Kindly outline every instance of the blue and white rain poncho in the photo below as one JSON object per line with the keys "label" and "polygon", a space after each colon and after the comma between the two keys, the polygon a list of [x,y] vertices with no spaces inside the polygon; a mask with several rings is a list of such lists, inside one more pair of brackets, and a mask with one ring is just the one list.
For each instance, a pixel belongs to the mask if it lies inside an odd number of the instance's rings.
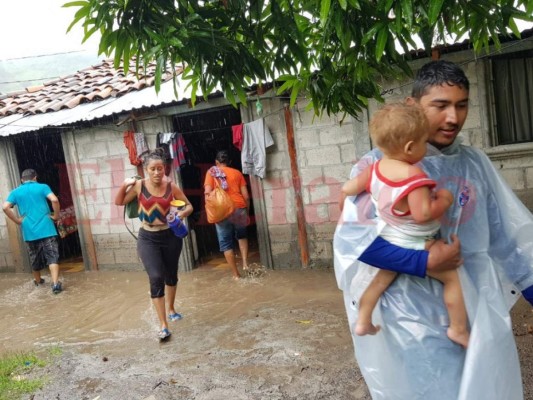
{"label": "blue and white rain poncho", "polygon": [[[429,144],[428,153],[421,165],[430,178],[454,194],[454,202],[442,220],[441,235],[444,239],[455,232],[459,236],[464,264],[458,270],[461,281],[471,329],[469,346],[467,351],[447,338],[448,315],[443,301],[442,284],[434,279],[400,274],[382,296],[373,314],[373,322],[383,327],[377,335],[358,337],[352,332],[357,318],[357,302],[378,269],[359,262],[357,258],[377,235],[374,210],[367,193],[347,198],[334,238],[335,271],[338,285],[343,293],[357,361],[374,400],[474,400],[523,400],[523,392],[519,362],[509,312],[522,291],[533,287],[533,216],[498,174],[488,157],[479,149],[462,145],[457,141],[440,152]],[[375,149],[363,157],[352,169],[352,178],[380,157],[380,151]]]}

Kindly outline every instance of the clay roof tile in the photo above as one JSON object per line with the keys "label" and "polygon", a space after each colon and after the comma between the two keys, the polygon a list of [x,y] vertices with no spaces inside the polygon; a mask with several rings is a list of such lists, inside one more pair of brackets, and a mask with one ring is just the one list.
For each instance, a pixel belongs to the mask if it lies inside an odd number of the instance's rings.
{"label": "clay roof tile", "polygon": [[[15,113],[28,114],[36,114],[57,111],[63,108],[73,108],[83,103],[97,101],[110,97],[120,97],[132,91],[137,91],[149,86],[153,86],[155,81],[155,64],[149,64],[146,69],[141,64],[137,74],[134,60],[130,62],[128,73],[126,75],[123,68],[114,69],[113,60],[103,60],[100,64],[82,69],[73,74],[54,79],[41,85],[28,88],[24,91],[9,93],[0,97],[0,117]],[[165,73],[161,76],[163,82],[172,78],[172,73]]]}

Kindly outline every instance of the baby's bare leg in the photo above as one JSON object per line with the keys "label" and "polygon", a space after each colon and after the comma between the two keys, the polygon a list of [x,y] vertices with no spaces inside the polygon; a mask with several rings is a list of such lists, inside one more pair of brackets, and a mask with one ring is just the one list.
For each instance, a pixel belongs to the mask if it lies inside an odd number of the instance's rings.
{"label": "baby's bare leg", "polygon": [[459,276],[457,270],[448,270],[450,271],[432,272],[428,272],[429,276],[438,280],[444,284],[444,301],[449,315],[450,323],[447,333],[450,340],[466,348],[469,340],[468,319],[461,286]]}
{"label": "baby's bare leg", "polygon": [[372,322],[372,313],[380,297],[393,281],[397,275],[395,272],[386,270],[379,270],[378,272],[364,292],[359,301],[359,313],[355,328],[355,333],[360,336],[367,335],[367,334],[374,335],[380,330],[380,326],[374,326]]}

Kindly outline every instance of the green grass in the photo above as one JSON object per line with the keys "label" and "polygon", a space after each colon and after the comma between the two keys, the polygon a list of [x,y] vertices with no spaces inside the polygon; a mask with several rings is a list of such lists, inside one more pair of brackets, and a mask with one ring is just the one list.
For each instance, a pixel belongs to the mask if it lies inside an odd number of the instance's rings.
{"label": "green grass", "polygon": [[44,379],[30,379],[27,374],[35,368],[44,366],[45,362],[32,353],[18,353],[16,354],[6,354],[0,357],[0,400],[11,400],[20,399],[23,394],[31,393],[44,386]]}

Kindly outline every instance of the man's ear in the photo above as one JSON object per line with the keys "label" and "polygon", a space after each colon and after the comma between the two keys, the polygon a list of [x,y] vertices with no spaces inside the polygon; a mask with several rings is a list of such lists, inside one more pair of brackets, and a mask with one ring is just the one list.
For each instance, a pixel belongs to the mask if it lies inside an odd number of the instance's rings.
{"label": "man's ear", "polygon": [[410,96],[405,99],[405,103],[410,106],[415,105],[417,103],[416,99]]}
{"label": "man's ear", "polygon": [[404,153],[409,154],[412,152],[412,147],[414,143],[414,141],[410,140],[412,141],[408,141],[404,146]]}

